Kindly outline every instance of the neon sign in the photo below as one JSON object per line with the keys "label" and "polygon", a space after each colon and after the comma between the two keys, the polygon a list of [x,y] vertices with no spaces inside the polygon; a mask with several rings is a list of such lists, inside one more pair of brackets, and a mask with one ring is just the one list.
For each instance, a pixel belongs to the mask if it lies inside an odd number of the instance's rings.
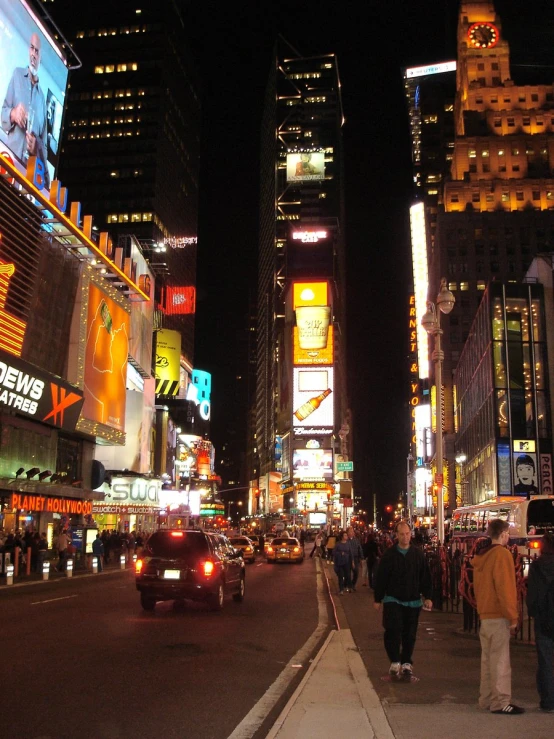
{"label": "neon sign", "polygon": [[293,232],[292,236],[293,240],[299,240],[303,243],[317,243],[321,239],[327,239],[327,232],[321,230],[319,231],[297,231]]}
{"label": "neon sign", "polygon": [[422,380],[429,377],[428,334],[420,322],[427,309],[427,298],[429,285],[428,274],[426,226],[424,204],[420,202],[410,207],[410,221],[412,252],[412,260],[415,295],[415,306],[419,376]]}
{"label": "neon sign", "polygon": [[12,277],[15,271],[15,266],[11,263],[8,264],[0,262],[0,348],[16,356],[20,356],[21,354],[26,327],[25,323],[13,316],[5,310],[10,278]]}

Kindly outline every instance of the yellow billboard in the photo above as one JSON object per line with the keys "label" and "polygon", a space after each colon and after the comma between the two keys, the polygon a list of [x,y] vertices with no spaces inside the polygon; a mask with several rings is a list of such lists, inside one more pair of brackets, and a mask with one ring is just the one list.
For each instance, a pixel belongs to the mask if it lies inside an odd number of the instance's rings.
{"label": "yellow billboard", "polygon": [[293,333],[293,363],[296,365],[332,365],[334,361],[334,357],[333,326],[328,326],[327,332],[326,345],[321,348],[302,348],[299,336],[299,328],[294,326]]}
{"label": "yellow billboard", "polygon": [[177,396],[179,389],[180,375],[181,336],[178,331],[168,330],[163,329],[156,333],[156,359],[155,366],[156,388],[156,395],[171,396]]}

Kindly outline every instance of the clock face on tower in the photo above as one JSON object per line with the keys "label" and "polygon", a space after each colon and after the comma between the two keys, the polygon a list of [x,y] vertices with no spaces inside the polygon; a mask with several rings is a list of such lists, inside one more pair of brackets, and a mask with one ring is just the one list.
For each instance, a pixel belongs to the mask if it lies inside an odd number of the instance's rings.
{"label": "clock face on tower", "polygon": [[471,25],[468,30],[468,38],[470,46],[480,49],[485,48],[493,48],[498,42],[500,35],[498,28],[494,24],[487,22],[478,22]]}

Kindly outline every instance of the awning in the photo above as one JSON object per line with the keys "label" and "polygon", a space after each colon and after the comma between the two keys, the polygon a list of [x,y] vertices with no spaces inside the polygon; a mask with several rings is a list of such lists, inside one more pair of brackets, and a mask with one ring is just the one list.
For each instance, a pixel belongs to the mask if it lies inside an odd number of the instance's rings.
{"label": "awning", "polygon": [[82,488],[69,485],[54,484],[38,481],[28,480],[30,481],[13,478],[0,477],[0,497],[4,494],[19,493],[25,495],[36,495],[40,496],[68,498],[91,501],[104,501],[105,496],[103,492],[94,490],[87,488]]}

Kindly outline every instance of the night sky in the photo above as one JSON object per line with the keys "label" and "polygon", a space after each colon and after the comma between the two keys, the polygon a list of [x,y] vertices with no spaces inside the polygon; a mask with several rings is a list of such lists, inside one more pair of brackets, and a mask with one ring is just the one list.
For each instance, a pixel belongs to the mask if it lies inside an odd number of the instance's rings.
{"label": "night sky", "polygon": [[[255,296],[258,214],[258,168],[259,130],[264,91],[276,35],[280,33],[304,55],[337,53],[343,94],[346,185],[346,238],[348,271],[349,371],[355,420],[353,429],[356,491],[369,503],[368,494],[376,491],[380,506],[406,489],[406,459],[409,449],[407,302],[411,279],[408,209],[411,201],[411,161],[408,119],[400,68],[456,59],[457,0],[423,0],[400,3],[335,1],[291,2],[203,0],[187,6],[186,19],[203,89],[203,118],[199,229],[198,302],[195,364],[213,373],[212,436],[216,445],[224,438],[226,399],[237,371],[235,349],[237,331],[246,325],[249,293]],[[512,64],[530,64],[542,61],[553,64],[554,14],[553,3],[533,3],[533,17],[521,16],[521,2],[496,1],[495,6],[503,21],[503,34],[510,42]],[[554,67],[544,70],[543,83],[554,80]],[[518,67],[512,67],[512,76],[518,80]]]}

